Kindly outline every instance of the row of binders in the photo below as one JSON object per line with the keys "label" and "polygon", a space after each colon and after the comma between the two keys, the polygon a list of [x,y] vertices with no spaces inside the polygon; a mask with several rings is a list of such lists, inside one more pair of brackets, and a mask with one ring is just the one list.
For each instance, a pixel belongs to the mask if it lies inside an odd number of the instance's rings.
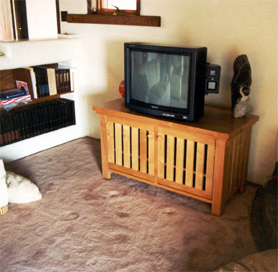
{"label": "row of binders", "polygon": [[15,108],[9,111],[2,111],[0,117],[0,147],[45,133],[76,124],[75,115],[75,110],[74,101],[62,98],[59,98],[35,104]]}

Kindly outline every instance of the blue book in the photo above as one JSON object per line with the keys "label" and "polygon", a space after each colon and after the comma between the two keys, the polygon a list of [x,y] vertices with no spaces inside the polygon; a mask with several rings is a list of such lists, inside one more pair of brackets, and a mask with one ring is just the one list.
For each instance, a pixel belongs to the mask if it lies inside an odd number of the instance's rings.
{"label": "blue book", "polygon": [[29,92],[23,89],[10,89],[12,90],[5,91],[1,93],[0,94],[0,99],[2,100],[6,100],[10,99],[15,98],[29,94],[27,93]]}

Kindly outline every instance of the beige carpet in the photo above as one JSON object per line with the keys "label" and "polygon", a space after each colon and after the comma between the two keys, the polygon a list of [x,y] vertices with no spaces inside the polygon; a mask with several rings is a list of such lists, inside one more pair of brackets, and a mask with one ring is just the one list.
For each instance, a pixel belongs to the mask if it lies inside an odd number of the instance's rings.
{"label": "beige carpet", "polygon": [[0,271],[124,271],[161,271],[209,271],[232,260],[236,260],[257,251],[250,230],[249,215],[255,193],[255,187],[249,186],[244,194],[237,194],[228,204],[222,217],[210,215],[210,205],[205,203],[113,174],[111,180],[102,179],[100,168],[100,144],[98,140],[86,137],[65,144],[5,165],[6,169],[28,177],[38,185],[43,196],[42,200],[34,203],[9,205],[9,212],[0,218]]}

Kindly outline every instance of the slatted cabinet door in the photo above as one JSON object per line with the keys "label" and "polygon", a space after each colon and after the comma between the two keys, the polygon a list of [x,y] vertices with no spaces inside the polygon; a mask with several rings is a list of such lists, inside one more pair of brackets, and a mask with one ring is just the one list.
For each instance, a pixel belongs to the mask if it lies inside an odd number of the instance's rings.
{"label": "slatted cabinet door", "polygon": [[147,174],[149,179],[154,180],[154,150],[155,146],[154,141],[154,131],[153,126],[149,126],[145,124],[140,124],[140,122],[136,122],[136,126],[132,120],[124,120],[124,122],[120,122],[114,118],[109,118],[108,116],[106,127],[107,132],[108,158],[109,168],[119,171],[124,171],[132,175],[137,176],[145,179]]}
{"label": "slatted cabinet door", "polygon": [[215,140],[201,135],[192,135],[171,130],[173,131],[170,131],[161,127],[158,130],[158,183],[164,185],[204,197],[210,199],[212,198],[212,186],[214,161],[215,145]]}

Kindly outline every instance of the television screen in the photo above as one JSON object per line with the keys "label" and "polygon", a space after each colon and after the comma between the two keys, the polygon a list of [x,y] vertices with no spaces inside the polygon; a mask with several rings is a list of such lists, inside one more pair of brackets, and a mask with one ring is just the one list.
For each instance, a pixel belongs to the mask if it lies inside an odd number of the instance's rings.
{"label": "television screen", "polygon": [[132,89],[131,98],[144,103],[168,107],[188,109],[188,102],[190,74],[190,55],[167,53],[159,52],[161,53],[143,50],[135,50],[137,49],[131,51],[131,91]]}

